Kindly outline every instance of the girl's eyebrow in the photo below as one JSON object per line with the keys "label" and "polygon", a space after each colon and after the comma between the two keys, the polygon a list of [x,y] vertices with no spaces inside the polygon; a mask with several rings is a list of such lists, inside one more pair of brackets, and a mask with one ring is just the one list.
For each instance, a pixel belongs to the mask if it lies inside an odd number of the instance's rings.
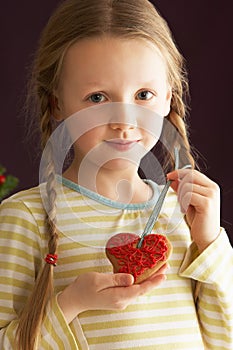
{"label": "girl's eyebrow", "polygon": [[82,88],[86,89],[97,90],[101,89],[102,87],[103,86],[107,84],[105,83],[104,85],[104,82],[100,81],[92,81],[94,82],[90,81],[91,82],[86,81],[82,84]]}
{"label": "girl's eyebrow", "polygon": [[85,85],[90,86],[88,85],[95,86],[101,84],[101,81],[85,81]]}
{"label": "girl's eyebrow", "polygon": [[144,86],[148,85],[152,85],[156,83],[157,82],[156,79],[155,79],[148,81],[144,81],[138,82],[138,85],[143,85],[141,86],[146,85]]}
{"label": "girl's eyebrow", "polygon": [[[87,87],[97,87],[101,85],[106,84],[106,82],[100,80],[98,81],[85,81],[84,86]],[[155,77],[154,79],[147,81],[135,81],[135,84],[140,85],[142,86],[155,84],[157,81]]]}

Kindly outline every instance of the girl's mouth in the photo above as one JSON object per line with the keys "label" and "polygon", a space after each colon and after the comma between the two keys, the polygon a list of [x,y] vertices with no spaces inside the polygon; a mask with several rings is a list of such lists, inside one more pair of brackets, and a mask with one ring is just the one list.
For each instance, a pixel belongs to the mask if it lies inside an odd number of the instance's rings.
{"label": "girl's mouth", "polygon": [[129,150],[139,142],[141,140],[132,140],[116,139],[112,139],[110,140],[106,140],[106,143],[111,147],[118,151],[127,151]]}

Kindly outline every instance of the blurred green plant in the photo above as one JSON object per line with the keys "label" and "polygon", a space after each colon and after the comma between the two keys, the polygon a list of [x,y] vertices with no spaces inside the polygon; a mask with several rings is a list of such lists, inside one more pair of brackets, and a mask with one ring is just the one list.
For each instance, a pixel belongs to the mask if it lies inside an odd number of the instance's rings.
{"label": "blurred green plant", "polygon": [[11,175],[6,175],[6,168],[4,168],[1,164],[0,166],[0,202],[12,192],[17,186],[19,182],[18,178],[15,177]]}

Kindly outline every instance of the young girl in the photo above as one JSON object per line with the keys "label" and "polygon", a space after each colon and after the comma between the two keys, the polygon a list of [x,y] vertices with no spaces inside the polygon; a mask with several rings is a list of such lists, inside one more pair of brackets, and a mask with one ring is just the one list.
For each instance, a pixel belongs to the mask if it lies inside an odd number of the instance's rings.
{"label": "young girl", "polygon": [[[219,187],[196,169],[186,134],[184,94],[187,90],[183,60],[173,42],[166,23],[147,0],[65,0],[51,18],[43,33],[35,60],[30,94],[36,101],[44,150],[41,166],[41,185],[13,196],[2,203],[0,222],[1,231],[0,338],[0,349],[32,350],[37,349],[186,349],[233,349],[233,271],[233,253],[225,231],[220,226]],[[138,174],[138,164],[146,153],[156,145],[155,149],[167,177],[172,183],[152,232],[166,234],[173,246],[173,252],[168,263],[142,283],[135,285],[133,275],[125,273],[112,274],[112,266],[105,253],[106,241],[115,234],[123,232],[142,233],[163,187],[150,179],[144,180]],[[62,133],[56,132],[65,123],[73,141],[73,157],[64,171],[58,169],[60,165],[56,155],[63,154]],[[179,170],[173,171],[175,165],[174,148],[179,147]],[[181,168],[190,163],[194,169]],[[161,139],[157,141],[163,124]],[[156,158],[149,156],[149,162]]]}

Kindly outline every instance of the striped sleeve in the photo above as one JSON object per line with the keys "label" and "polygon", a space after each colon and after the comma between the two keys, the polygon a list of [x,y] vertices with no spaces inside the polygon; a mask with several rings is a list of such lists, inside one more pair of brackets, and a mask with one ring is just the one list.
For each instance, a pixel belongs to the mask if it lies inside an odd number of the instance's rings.
{"label": "striped sleeve", "polygon": [[206,349],[217,350],[233,349],[233,251],[226,233],[222,228],[219,237],[204,251],[199,255],[195,244],[193,242],[188,250],[180,270],[180,277],[190,278],[197,281],[198,296],[197,297],[197,310],[202,334]]}
{"label": "striped sleeve", "polygon": [[[19,320],[19,314],[32,290],[36,276],[41,266],[43,259],[43,238],[40,234],[36,220],[27,205],[19,200],[9,199],[2,203],[0,209],[0,349],[4,350],[9,349],[18,349],[14,342],[17,327]],[[68,324],[66,322],[56,302],[55,296],[48,307],[42,329],[43,329],[40,349],[58,349],[78,349],[78,346]]]}

